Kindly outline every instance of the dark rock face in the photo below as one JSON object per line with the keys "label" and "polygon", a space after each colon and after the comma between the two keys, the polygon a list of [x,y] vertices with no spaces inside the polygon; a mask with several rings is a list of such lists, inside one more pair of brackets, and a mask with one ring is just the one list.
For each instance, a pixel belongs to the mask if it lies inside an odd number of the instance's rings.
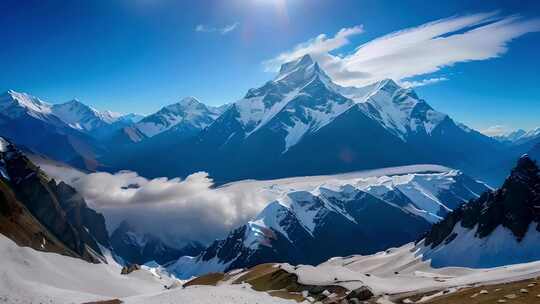
{"label": "dark rock face", "polygon": [[22,202],[19,201],[6,181],[0,178],[0,233],[11,239],[20,246],[27,246],[41,251],[52,252],[74,257],[79,257],[78,254],[66,246],[35,218]]}
{"label": "dark rock face", "polygon": [[525,154],[518,161],[515,167],[500,189],[484,193],[481,197],[466,204],[453,211],[442,221],[434,225],[425,238],[425,244],[434,248],[449,238],[455,225],[460,222],[463,227],[471,229],[478,225],[477,237],[482,238],[490,235],[497,226],[501,225],[512,231],[519,242],[524,237],[530,224],[537,223],[536,228],[540,232],[540,182],[539,169],[535,161]]}
{"label": "dark rock face", "polygon": [[368,300],[375,295],[373,293],[367,286],[363,286],[361,287],[356,289],[352,291],[348,294],[346,298],[347,300],[356,299],[360,301]]}
{"label": "dark rock face", "polygon": [[63,183],[57,184],[54,180],[50,180],[46,175],[25,156],[11,144],[6,152],[0,152],[0,156],[10,180],[2,181],[17,201],[21,203],[41,225],[74,255],[91,262],[98,262],[103,259],[99,244],[106,247],[110,246],[103,216],[88,207],[80,195],[71,187]]}
{"label": "dark rock face", "polygon": [[171,247],[166,244],[159,238],[150,234],[140,232],[132,226],[127,221],[123,221],[111,236],[111,244],[116,254],[122,258],[127,263],[144,264],[151,261],[154,261],[161,265],[176,260],[180,257],[185,255],[192,256],[197,256],[203,249],[203,245],[196,243],[191,243],[180,249]]}
{"label": "dark rock face", "polygon": [[[314,220],[315,228],[311,233],[306,230],[294,215],[286,208],[277,209],[277,224],[285,231],[286,235],[275,229],[268,228],[262,231],[266,237],[254,246],[247,243],[251,232],[249,223],[230,232],[226,239],[214,241],[197,259],[202,263],[215,259],[224,264],[230,263],[225,270],[250,267],[255,265],[272,262],[285,262],[293,264],[310,264],[315,265],[335,256],[346,256],[352,254],[371,254],[387,248],[401,245],[417,238],[429,229],[429,223],[422,218],[406,213],[400,209],[394,207],[365,192],[360,192],[352,200],[340,201],[336,199],[330,202],[323,202],[321,198],[314,196],[298,203],[317,213]],[[353,219],[345,218],[343,214],[323,205],[332,204],[333,208],[338,208]],[[330,196],[325,199],[331,200]]]}

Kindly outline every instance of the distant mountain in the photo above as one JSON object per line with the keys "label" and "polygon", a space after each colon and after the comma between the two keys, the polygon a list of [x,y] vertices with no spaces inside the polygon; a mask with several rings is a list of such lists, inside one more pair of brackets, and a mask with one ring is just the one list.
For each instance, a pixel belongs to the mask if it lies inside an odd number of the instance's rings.
{"label": "distant mountain", "polygon": [[115,230],[111,236],[111,243],[115,253],[126,262],[142,265],[153,261],[162,265],[178,259],[179,257],[187,255],[192,256],[196,256],[204,249],[202,245],[198,243],[190,243],[181,248],[174,248],[166,244],[159,238],[150,234],[141,232],[124,220]]}
{"label": "distant mountain", "polygon": [[188,137],[197,133],[212,123],[222,112],[222,108],[207,106],[193,97],[186,97],[177,103],[164,107],[157,112],[146,117],[141,120],[136,124],[136,128],[148,137],[152,137],[166,131],[173,132],[186,135],[183,137]]}
{"label": "distant mountain", "polygon": [[540,144],[540,127],[527,131],[520,129],[502,136],[494,137],[502,143],[506,145],[513,155],[513,158],[518,157],[523,154],[526,153],[536,145]]}
{"label": "distant mountain", "polygon": [[73,100],[60,104],[49,104],[38,98],[25,93],[21,93],[10,90],[0,96],[0,134],[12,140],[20,147],[84,169],[94,170],[102,166],[97,159],[106,155],[111,148],[120,145],[129,144],[140,141],[146,137],[132,127],[137,122],[142,119],[141,115],[133,114],[122,115],[108,111],[98,111],[77,100]]}
{"label": "distant mountain", "polygon": [[514,145],[518,145],[526,143],[532,140],[536,140],[540,141],[540,127],[527,131],[520,129],[498,136],[494,136],[494,138],[502,142]]}
{"label": "distant mountain", "polygon": [[385,170],[374,175],[357,173],[324,177],[321,181],[315,177],[277,180],[262,187],[278,196],[255,219],[229,233],[225,239],[214,241],[197,257],[183,257],[167,268],[179,277],[186,278],[204,273],[248,267],[267,262],[286,262],[294,264],[317,264],[333,256],[344,256],[352,254],[369,254],[415,240],[435,222],[469,199],[477,197],[488,188],[457,171],[433,166],[427,168],[408,167]]}
{"label": "distant mountain", "polygon": [[517,164],[500,189],[484,193],[481,197],[455,210],[439,223],[435,224],[424,240],[424,248],[422,252],[425,259],[430,259],[433,266],[439,267],[446,266],[460,266],[478,268],[493,267],[511,264],[528,262],[540,259],[540,178],[538,164],[525,154],[519,160]]}
{"label": "distant mountain", "polygon": [[75,99],[71,101],[61,104],[55,104],[51,106],[52,113],[73,128],[80,130],[99,140],[107,139],[109,142],[111,137],[118,137],[121,133],[122,128],[130,127],[145,117],[132,113],[123,115],[109,111],[99,111]]}
{"label": "distant mountain", "polygon": [[108,111],[104,112],[100,112],[86,105],[75,99],[62,104],[55,104],[51,106],[51,112],[56,116],[69,125],[74,128],[88,132],[105,127],[117,121],[120,116],[119,114],[113,113]]}
{"label": "distant mountain", "polygon": [[0,232],[10,238],[21,246],[29,246],[37,250],[50,251],[84,259],[90,262],[96,263],[104,260],[102,248],[110,248],[110,244],[104,217],[87,206],[84,200],[73,188],[62,182],[58,183],[50,178],[9,142],[0,137]]}
{"label": "distant mountain", "polygon": [[[200,170],[208,171],[219,183],[250,178],[262,179],[319,174],[328,174],[374,168],[421,163],[435,163],[457,168],[488,181],[500,181],[505,173],[493,165],[497,159],[507,157],[504,145],[495,140],[455,122],[448,116],[436,111],[410,89],[402,88],[391,80],[384,80],[362,88],[343,87],[336,85],[310,56],[306,56],[283,65],[277,77],[259,88],[249,90],[244,98],[229,106],[223,114],[194,137],[183,140],[171,140],[156,142],[151,149],[130,153],[130,157],[120,159],[118,167],[129,167],[148,176],[184,176]],[[147,159],[159,160],[160,165]]]}
{"label": "distant mountain", "polygon": [[62,161],[81,168],[96,168],[99,164],[96,159],[104,152],[104,148],[91,136],[70,126],[53,114],[51,105],[44,102],[37,98],[27,94],[10,91],[0,95],[0,135],[10,139],[19,146],[48,156],[57,160]]}

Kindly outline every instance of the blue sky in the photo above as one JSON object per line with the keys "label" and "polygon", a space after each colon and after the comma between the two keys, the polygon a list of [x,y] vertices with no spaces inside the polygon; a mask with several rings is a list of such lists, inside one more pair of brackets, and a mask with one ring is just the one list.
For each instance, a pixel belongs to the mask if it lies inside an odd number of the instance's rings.
{"label": "blue sky", "polygon": [[[476,129],[483,130],[493,126],[529,129],[540,125],[540,61],[537,56],[540,45],[540,34],[537,28],[540,15],[540,1],[441,1],[429,6],[426,1],[246,0],[214,1],[130,0],[104,1],[19,1],[5,0],[0,2],[0,35],[2,42],[0,49],[0,91],[11,89],[27,92],[50,102],[63,102],[75,97],[99,109],[123,112],[150,113],[185,96],[192,95],[206,103],[216,105],[237,100],[250,88],[259,86],[273,77],[273,70],[281,61],[306,49],[314,49],[330,70],[332,62],[343,68],[356,70],[346,74],[330,73],[345,84],[360,84],[382,77],[398,77],[403,84],[433,83],[415,88],[417,92],[435,108]],[[442,19],[438,24],[448,31],[412,46],[413,54],[404,54],[399,47],[400,39],[375,39],[408,28],[414,38],[422,35],[419,26]],[[463,34],[486,25],[485,34],[467,39],[446,39],[443,45],[433,45],[434,38]],[[461,26],[453,27],[451,22],[462,22]],[[387,51],[392,53],[387,57],[378,56]],[[373,76],[355,78],[359,74]]]}

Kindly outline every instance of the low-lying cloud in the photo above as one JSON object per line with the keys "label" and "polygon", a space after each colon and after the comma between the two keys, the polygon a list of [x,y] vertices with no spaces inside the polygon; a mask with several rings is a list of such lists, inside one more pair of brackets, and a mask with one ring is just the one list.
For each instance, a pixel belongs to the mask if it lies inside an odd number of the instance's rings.
{"label": "low-lying cloud", "polygon": [[42,165],[43,169],[52,177],[65,181],[74,187],[85,198],[89,205],[105,215],[110,232],[123,220],[127,220],[142,231],[160,236],[171,244],[194,240],[206,243],[223,236],[232,229],[245,223],[256,216],[259,211],[263,209],[267,202],[257,191],[238,187],[227,187],[215,188],[212,179],[204,172],[195,173],[182,180],[178,178],[169,179],[163,178],[147,179],[132,171],[122,171],[114,174],[102,172],[89,174],[75,173],[73,169]]}
{"label": "low-lying cloud", "polygon": [[509,42],[527,33],[540,31],[540,19],[527,19],[518,15],[500,16],[497,11],[460,16],[456,16],[393,32],[357,46],[350,54],[336,55],[332,53],[351,43],[351,37],[363,33],[362,26],[341,29],[333,38],[323,34],[298,45],[291,50],[282,53],[272,59],[263,62],[266,70],[276,71],[282,63],[288,62],[310,53],[337,83],[348,86],[363,86],[387,78],[405,82],[414,77],[428,77],[424,80],[408,81],[409,85],[424,85],[441,81],[441,77],[426,76],[458,63],[491,59],[498,57],[507,52]]}

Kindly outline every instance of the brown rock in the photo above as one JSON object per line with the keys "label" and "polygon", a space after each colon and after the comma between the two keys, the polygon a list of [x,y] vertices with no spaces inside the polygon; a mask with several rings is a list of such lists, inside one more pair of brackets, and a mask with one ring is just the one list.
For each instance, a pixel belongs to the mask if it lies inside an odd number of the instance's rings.
{"label": "brown rock", "polygon": [[361,287],[356,289],[350,292],[346,297],[349,301],[350,303],[350,300],[355,299],[361,301],[370,299],[374,295],[368,287],[364,286]]}
{"label": "brown rock", "polygon": [[126,275],[132,272],[140,269],[140,266],[137,264],[129,264],[131,265],[124,266],[121,271],[122,276],[123,275]]}

